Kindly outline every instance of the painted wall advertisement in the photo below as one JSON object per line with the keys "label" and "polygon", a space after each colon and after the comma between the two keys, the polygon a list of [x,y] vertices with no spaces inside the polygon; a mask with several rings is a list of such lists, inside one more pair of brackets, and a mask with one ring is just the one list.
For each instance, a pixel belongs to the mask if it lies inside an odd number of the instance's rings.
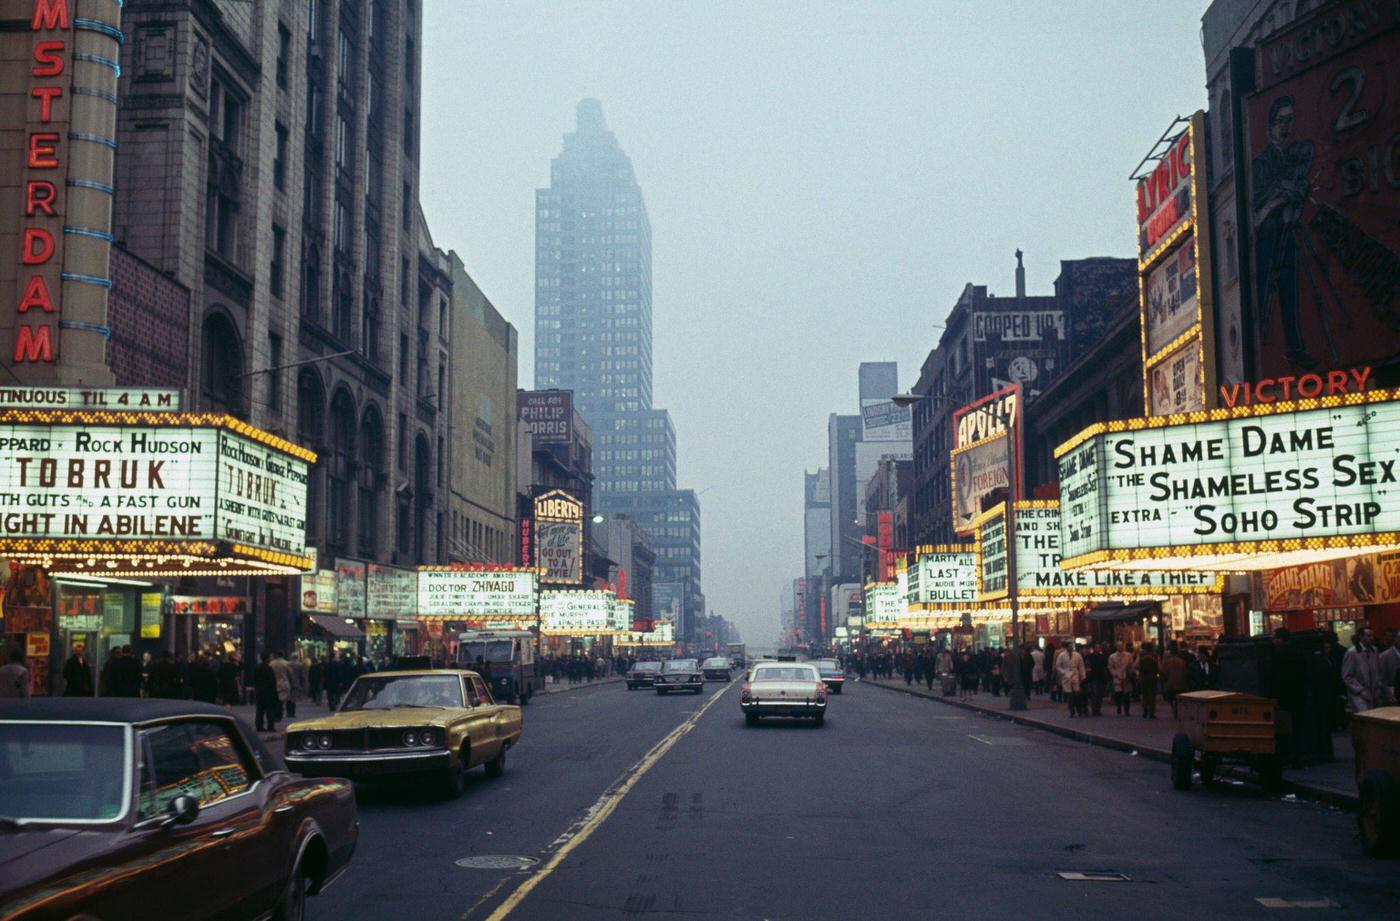
{"label": "painted wall advertisement", "polygon": [[1245,101],[1247,149],[1242,152],[1247,173],[1253,346],[1256,378],[1391,361],[1400,349],[1400,228],[1394,217],[1400,209],[1400,67],[1400,13],[1392,6],[1380,5],[1385,12],[1351,16],[1327,6],[1264,41],[1258,52],[1258,90]]}
{"label": "painted wall advertisement", "polygon": [[1061,524],[1061,541],[1066,560],[1100,551],[1129,551],[1145,548],[1175,548],[1185,555],[1205,547],[1245,542],[1317,538],[1325,540],[1400,531],[1400,391],[1376,391],[1356,402],[1298,412],[1270,412],[1271,407],[1256,407],[1227,419],[1100,433],[1057,453],[1064,513]]}
{"label": "painted wall advertisement", "polygon": [[912,440],[913,433],[911,408],[899,406],[889,400],[866,401],[861,408],[863,440],[867,442],[908,442]]}
{"label": "painted wall advertisement", "polygon": [[983,501],[993,491],[1006,488],[1014,482],[1014,492],[1019,496],[1021,492],[1019,473],[1013,478],[1005,438],[1018,438],[1021,403],[1021,387],[1013,384],[954,412],[954,446],[950,454],[952,483],[951,492],[955,533],[971,536],[975,532],[974,521],[981,513]]}
{"label": "painted wall advertisement", "polygon": [[226,541],[292,554],[305,553],[306,462],[236,433],[204,427],[112,426],[0,424],[0,449],[11,461],[0,468],[0,539],[41,538],[96,540],[159,539],[173,541]]}
{"label": "painted wall advertisement", "polygon": [[367,572],[365,562],[337,557],[335,564],[337,601],[339,616],[355,619],[365,619],[367,615],[366,595],[367,585]]}
{"label": "painted wall advertisement", "polygon": [[420,615],[471,618],[498,616],[503,617],[533,617],[535,613],[536,576],[533,572],[453,570],[423,570],[418,573],[418,611]]}
{"label": "painted wall advertisement", "polygon": [[300,610],[305,613],[334,614],[338,611],[337,600],[338,579],[335,570],[318,570],[313,572],[303,573],[300,578],[301,588]]}
{"label": "painted wall advertisement", "polygon": [[518,398],[518,417],[530,433],[535,444],[546,444],[569,443],[573,438],[573,392],[569,390],[549,390],[545,391],[520,391]]}

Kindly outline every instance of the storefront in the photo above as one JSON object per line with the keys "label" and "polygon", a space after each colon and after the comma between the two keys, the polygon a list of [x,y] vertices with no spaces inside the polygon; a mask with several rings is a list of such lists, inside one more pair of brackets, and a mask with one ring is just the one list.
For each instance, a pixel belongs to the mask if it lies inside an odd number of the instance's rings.
{"label": "storefront", "polygon": [[1382,553],[1359,554],[1347,558],[1264,571],[1256,574],[1252,581],[1252,606],[1261,616],[1260,630],[1269,630],[1285,627],[1291,630],[1324,629],[1335,633],[1344,648],[1349,648],[1356,631],[1368,626],[1381,636],[1389,629],[1400,629],[1400,550]]}

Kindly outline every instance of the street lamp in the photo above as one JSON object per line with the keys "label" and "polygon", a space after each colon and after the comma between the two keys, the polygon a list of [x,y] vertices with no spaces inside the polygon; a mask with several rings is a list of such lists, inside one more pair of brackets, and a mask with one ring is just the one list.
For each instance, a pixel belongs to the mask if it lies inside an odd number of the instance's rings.
{"label": "street lamp", "polygon": [[[1013,487],[1016,477],[1017,462],[1012,434],[1013,419],[1011,412],[988,407],[989,411],[995,413],[1005,433],[1008,483],[1004,526],[1007,551],[1007,597],[1010,608],[1012,632],[1011,657],[1008,679],[1011,685],[1009,692],[1009,709],[1013,711],[1027,710],[1027,702],[1021,678],[1021,666],[1019,616],[1019,593],[1016,558],[1016,492]],[[943,405],[947,409],[947,404],[930,394],[905,393],[892,396],[891,401],[898,407],[911,407],[925,400]]]}

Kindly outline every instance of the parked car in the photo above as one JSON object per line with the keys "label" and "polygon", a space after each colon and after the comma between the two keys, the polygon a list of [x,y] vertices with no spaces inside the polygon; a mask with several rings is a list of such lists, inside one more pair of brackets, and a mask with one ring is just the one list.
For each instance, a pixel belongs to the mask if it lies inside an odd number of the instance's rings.
{"label": "parked car", "polygon": [[810,718],[819,726],[823,725],[828,692],[815,665],[807,662],[760,661],[753,668],[741,691],[741,707],[748,726],[757,726],[762,717],[776,716]]}
{"label": "parked car", "polygon": [[698,694],[703,692],[704,679],[696,659],[671,659],[664,662],[660,673],[655,677],[654,688],[659,696],[674,690],[688,690]]}
{"label": "parked car", "polygon": [[834,659],[817,659],[812,664],[816,666],[822,680],[831,692],[837,694],[841,694],[845,679],[844,672],[839,662]]}
{"label": "parked car", "polygon": [[248,727],[221,707],[184,701],[119,698],[46,698],[0,701],[0,917],[10,921],[83,918],[139,918],[176,911],[183,918],[303,918],[306,896],[319,894],[345,870],[357,845],[358,823],[352,784],[337,780],[309,780],[293,776]]}
{"label": "parked car", "polygon": [[465,788],[465,771],[482,764],[488,776],[499,777],[504,771],[507,751],[518,743],[522,729],[521,707],[496,703],[480,675],[460,668],[370,673],[355,679],[336,713],[324,717],[288,725],[285,758],[289,767],[307,776],[347,777],[358,781],[436,775],[447,797],[458,797]]}
{"label": "parked car", "polygon": [[662,661],[638,661],[633,664],[626,677],[627,689],[631,691],[640,688],[652,688],[656,677],[662,669]]}
{"label": "parked car", "polygon": [[701,667],[704,680],[716,680],[728,682],[731,678],[731,664],[725,657],[712,657],[704,660]]}

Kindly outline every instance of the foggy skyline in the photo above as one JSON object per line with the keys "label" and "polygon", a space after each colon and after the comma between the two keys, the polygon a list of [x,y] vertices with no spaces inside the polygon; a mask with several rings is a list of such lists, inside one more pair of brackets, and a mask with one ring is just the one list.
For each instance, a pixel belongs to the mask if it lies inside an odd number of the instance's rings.
{"label": "foggy skyline", "polygon": [[751,645],[773,642],[780,588],[802,572],[802,476],[826,463],[826,416],[856,411],[859,361],[898,360],[901,390],[910,388],[965,283],[985,284],[999,297],[1013,294],[1014,249],[1025,249],[1029,294],[1050,294],[1060,259],[1135,255],[1131,171],[1174,116],[1205,105],[1199,33],[1204,1],[1167,4],[870,3],[427,2],[425,6],[422,199],[436,245],[457,251],[484,292],[520,332],[520,386],[533,382],[534,202],[582,97],[595,97],[635,168],[653,224],[655,403],[671,409],[678,434],[679,480],[702,494],[704,587],[709,608],[735,621]]}

